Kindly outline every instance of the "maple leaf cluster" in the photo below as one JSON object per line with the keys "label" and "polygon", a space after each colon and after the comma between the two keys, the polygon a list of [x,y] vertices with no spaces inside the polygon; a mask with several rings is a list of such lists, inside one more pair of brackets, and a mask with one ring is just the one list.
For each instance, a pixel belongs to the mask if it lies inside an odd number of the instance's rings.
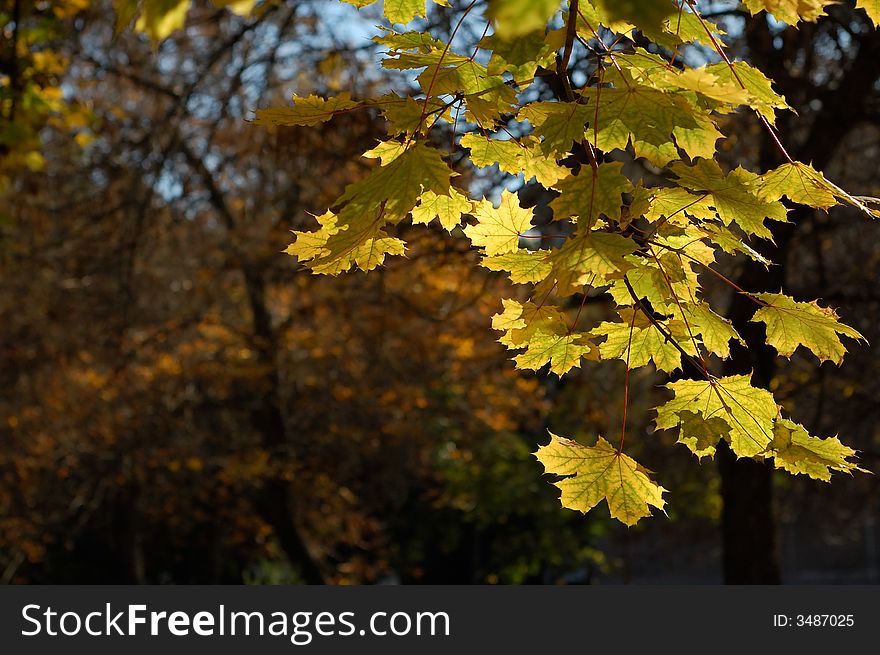
{"label": "maple leaf cluster", "polygon": [[[651,364],[669,374],[685,367],[699,378],[669,383],[673,398],[657,408],[656,429],[677,430],[678,440],[699,457],[710,456],[724,439],[738,457],[766,459],[785,471],[827,481],[832,471],[856,472],[855,452],[833,437],[819,438],[785,416],[769,391],[753,386],[749,374],[718,378],[710,372],[709,357],[730,358],[730,342],[743,341],[730,321],[714,311],[702,289],[700,275],[713,272],[719,253],[742,256],[770,265],[749,243],[773,237],[769,222],[787,222],[787,201],[823,210],[845,203],[874,218],[880,215],[872,201],[845,192],[808,164],[792,160],[779,143],[787,162],[772,171],[723,170],[715,158],[724,115],[747,110],[775,138],[776,113],[790,108],[766,76],[743,61],[730,61],[720,44],[721,28],[701,16],[692,0],[623,2],[607,0],[490,0],[486,9],[487,32],[472,53],[456,51],[454,39],[444,42],[423,31],[406,29],[413,19],[426,16],[426,3],[416,0],[384,1],[388,23],[374,40],[385,48],[383,67],[413,72],[421,92],[415,97],[392,94],[356,102],[350,96],[294,98],[292,106],[256,111],[257,124],[314,125],[347,111],[375,110],[388,121],[388,138],[364,155],[379,161],[363,180],[349,185],[312,232],[298,232],[287,251],[315,273],[337,274],[355,268],[371,271],[389,256],[405,254],[405,244],[386,230],[406,220],[424,224],[436,218],[444,229],[467,236],[482,255],[482,265],[532,290],[526,301],[508,298],[491,322],[519,368],[565,374],[585,361],[623,360],[628,370]],[[623,429],[618,446],[598,436],[593,446],[554,436],[535,455],[558,480],[564,506],[586,512],[605,499],[613,516],[629,526],[664,504],[661,487],[623,451]],[[753,321],[765,324],[767,342],[785,357],[802,347],[839,365],[846,351],[840,335],[860,341],[862,336],[817,302],[800,302],[780,293],[753,293],[736,288],[755,302]],[[445,160],[447,155],[426,138],[438,122],[452,127],[455,149],[465,149],[474,168],[493,166],[553,192],[551,225],[565,226],[560,247],[542,247],[529,237],[546,229],[512,192],[502,191],[499,202],[471,198]],[[572,296],[606,293],[615,303],[617,318],[585,328],[569,321],[564,308]],[[745,0],[750,12],[766,11],[791,24],[818,19],[828,0]],[[573,90],[566,67],[575,43],[594,51],[600,61],[588,82]],[[528,100],[539,70],[555,70],[563,87],[555,101]],[[680,45],[698,43],[718,51],[720,62],[693,68],[677,56]],[[627,173],[620,152],[660,172],[658,183]],[[876,25],[880,20],[878,0],[859,0]],[[657,47],[638,47],[635,32],[647,37]],[[345,0],[361,8],[372,1]]]}

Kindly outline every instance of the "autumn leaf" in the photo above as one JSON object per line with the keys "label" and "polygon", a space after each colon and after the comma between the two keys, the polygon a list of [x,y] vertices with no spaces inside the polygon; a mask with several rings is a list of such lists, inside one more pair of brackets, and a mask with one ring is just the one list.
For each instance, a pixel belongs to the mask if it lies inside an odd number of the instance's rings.
{"label": "autumn leaf", "polygon": [[713,160],[699,159],[694,166],[686,166],[679,162],[672,164],[670,168],[676,176],[679,184],[692,192],[705,195],[725,225],[730,225],[733,221],[746,233],[769,239],[772,235],[764,220],[785,221],[787,210],[779,203],[762,199],[752,188],[759,176],[739,167],[725,176],[719,165]]}
{"label": "autumn leaf", "polygon": [[568,439],[561,438],[551,433],[551,442],[539,448],[535,456],[544,466],[545,472],[564,477],[553,484],[562,490],[561,506],[586,513],[605,499],[612,517],[629,526],[635,525],[640,519],[651,515],[650,506],[663,510],[665,502],[661,495],[667,491],[649,478],[649,472],[628,456],[618,451],[600,436],[595,446],[585,446]]}
{"label": "autumn leaf", "polygon": [[[629,368],[639,368],[653,361],[658,370],[671,373],[681,366],[681,354],[676,345],[660,332],[651,320],[642,313],[630,308],[626,308],[619,311],[621,321],[617,322],[603,322],[590,331],[596,336],[605,336],[606,340],[598,346],[603,359],[618,359],[629,362]],[[680,321],[664,322],[664,328],[692,355],[696,354],[692,344],[688,342],[685,324]]]}
{"label": "autumn leaf", "polygon": [[437,217],[443,228],[450,231],[460,224],[463,215],[473,210],[474,204],[469,198],[455,189],[450,187],[448,194],[438,194],[433,191],[427,191],[420,196],[419,204],[411,212],[413,224],[426,224]]}
{"label": "autumn leaf", "polygon": [[757,13],[763,9],[779,20],[795,25],[801,20],[813,22],[826,13],[824,8],[838,0],[743,0],[745,4],[752,13]]}
{"label": "autumn leaf", "polygon": [[766,305],[754,314],[752,321],[765,323],[768,343],[774,347],[780,355],[790,357],[799,346],[804,346],[813,352],[821,362],[829,360],[839,365],[842,361],[846,350],[838,336],[840,334],[859,340],[864,340],[863,336],[856,330],[839,322],[836,314],[833,309],[820,307],[816,302],[798,302],[783,294],[761,293],[753,296]]}
{"label": "autumn leaf", "polygon": [[499,32],[506,34],[510,38],[521,37],[529,33],[544,29],[548,21],[559,9],[562,0],[489,0],[487,15],[495,21]]}
{"label": "autumn leaf", "polygon": [[773,457],[775,466],[793,474],[805,474],[812,478],[827,481],[831,480],[831,471],[850,473],[854,471],[866,472],[848,459],[855,456],[856,451],[844,445],[835,437],[822,439],[809,435],[804,427],[788,419],[778,419],[774,425],[774,437],[770,446],[770,453]]}
{"label": "autumn leaf", "polygon": [[[656,429],[680,429],[679,441],[686,444],[698,455],[713,455],[715,443],[708,442],[705,424],[715,418],[724,422],[727,428],[722,428],[717,422],[713,422],[711,434],[722,436],[729,442],[735,454],[740,457],[751,457],[763,453],[773,438],[773,423],[778,414],[778,406],[770,392],[752,386],[748,375],[739,375],[710,380],[681,380],[665,385],[675,394],[671,400],[657,408]],[[689,414],[697,414],[703,423],[697,424]]]}
{"label": "autumn leaf", "polygon": [[632,185],[628,179],[621,174],[622,162],[600,164],[594,172],[592,168],[582,169],[578,175],[571,175],[554,184],[553,188],[561,193],[551,204],[556,220],[578,215],[578,225],[590,230],[601,214],[615,221],[620,217],[622,202],[622,194],[632,190]]}
{"label": "autumn leaf", "polygon": [[311,126],[330,120],[338,113],[355,107],[359,103],[352,101],[349,92],[344,92],[336,96],[326,99],[313,95],[303,98],[293,96],[293,107],[275,107],[255,111],[256,117],[254,121],[255,125],[288,125]]}
{"label": "autumn leaf", "polygon": [[520,249],[515,251],[499,255],[484,257],[481,261],[481,265],[490,270],[507,272],[512,282],[518,284],[537,283],[547,277],[551,270],[551,265],[547,258],[547,251],[532,251],[525,249]]}
{"label": "autumn leaf", "polygon": [[478,222],[465,228],[465,233],[475,246],[484,248],[485,253],[490,256],[513,252],[518,249],[520,235],[531,228],[532,212],[521,207],[516,194],[504,191],[498,208],[493,206],[491,202],[484,200],[478,203],[473,213]]}
{"label": "autumn leaf", "polygon": [[574,333],[567,330],[563,332],[549,332],[538,327],[527,342],[526,351],[514,358],[517,368],[538,371],[549,363],[549,371],[560,377],[573,368],[579,366],[582,358],[590,356],[595,350],[595,346],[590,340],[591,335],[586,333]]}

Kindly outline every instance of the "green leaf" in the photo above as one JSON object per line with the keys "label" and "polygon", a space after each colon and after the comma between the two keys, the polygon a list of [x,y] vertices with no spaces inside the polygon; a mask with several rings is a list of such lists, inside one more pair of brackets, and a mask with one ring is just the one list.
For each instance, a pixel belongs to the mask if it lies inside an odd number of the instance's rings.
{"label": "green leaf", "polygon": [[682,303],[681,308],[684,314],[684,320],[694,334],[700,336],[703,344],[708,351],[726,359],[730,356],[729,342],[732,340],[744,343],[729,320],[723,318],[711,310],[707,302],[698,303]]}
{"label": "green leaf", "polygon": [[776,467],[783,469],[792,474],[805,474],[812,478],[830,482],[832,471],[851,473],[855,471],[867,472],[848,459],[855,456],[856,451],[844,445],[835,437],[822,439],[809,435],[804,427],[788,419],[778,419],[774,426],[774,436],[770,448]]}
{"label": "green leaf", "polygon": [[551,42],[551,38],[555,38],[561,31],[551,33],[552,37],[543,34],[542,30],[511,38],[507,33],[503,39],[499,34],[488,35],[479,42],[481,48],[491,51],[491,55],[488,66],[489,75],[501,75],[506,72],[510,73],[516,83],[521,84],[529,82],[534,78],[538,66],[550,66],[554,58],[559,45]]}
{"label": "green leaf", "polygon": [[519,37],[535,31],[543,31],[551,17],[559,10],[561,0],[489,0],[487,15],[495,21],[496,31],[510,38]]}
{"label": "green leaf", "polygon": [[623,164],[618,162],[600,164],[596,171],[587,166],[582,167],[578,175],[570,175],[552,186],[561,194],[550,203],[556,220],[578,215],[578,225],[590,230],[601,214],[614,221],[621,217],[622,194],[630,192],[633,187],[629,180],[621,174]]}
{"label": "green leaf", "polygon": [[637,244],[631,239],[618,234],[592,231],[577,235],[565,243],[561,249],[552,251],[548,256],[551,266],[551,275],[547,278],[555,280],[559,293],[568,294],[579,291],[586,285],[591,284],[595,286],[604,282],[606,277],[626,271],[631,267],[625,257],[637,250]]}
{"label": "green leaf", "polygon": [[314,232],[293,232],[297,240],[284,251],[298,258],[300,262],[311,268],[313,273],[336,275],[354,266],[366,271],[370,270],[383,263],[387,254],[402,255],[404,251],[404,242],[398,239],[389,237],[381,229],[381,221],[363,217],[343,227],[338,225],[336,216],[329,212],[317,218],[322,228]]}
{"label": "green leaf", "polygon": [[349,92],[343,92],[337,96],[326,99],[313,95],[304,98],[293,96],[294,107],[272,107],[262,110],[256,110],[254,124],[259,125],[311,126],[328,121],[336,115],[358,105],[358,102],[352,101]]}
{"label": "green leaf", "polygon": [[567,331],[565,316],[557,307],[548,304],[536,305],[532,302],[520,303],[513,299],[503,299],[504,312],[492,316],[492,328],[506,333],[497,340],[509,349],[521,349],[527,347],[529,341],[538,330],[548,334],[561,334]]}
{"label": "green leaf", "polygon": [[787,210],[782,204],[761,199],[753,188],[759,176],[739,167],[727,175],[723,174],[718,163],[713,160],[699,159],[694,166],[686,166],[680,162],[673,163],[670,168],[678,178],[677,182],[682,186],[692,191],[707,195],[710,202],[715,208],[719,217],[725,225],[735,222],[747,234],[752,234],[764,238],[769,238],[773,235],[764,223],[765,219],[785,222]]}
{"label": "green leaf", "polygon": [[683,413],[688,412],[699,415],[705,423],[716,417],[724,422],[730,430],[720,429],[718,422],[713,422],[710,434],[724,435],[736,455],[740,457],[753,457],[764,452],[773,437],[773,423],[778,414],[778,407],[770,392],[752,386],[748,375],[740,375],[710,380],[682,380],[665,385],[674,393],[674,398],[657,408],[656,429],[680,429],[679,441],[693,448],[692,444],[698,446],[697,455],[714,455],[714,443],[707,443],[706,429],[704,425],[694,432],[689,432],[695,425],[692,416],[686,424]]}
{"label": "green leaf", "polygon": [[478,222],[465,228],[465,233],[475,246],[484,248],[486,256],[497,255],[505,253],[515,252],[519,246],[520,235],[530,229],[533,216],[531,210],[523,209],[520,205],[516,194],[505,190],[502,194],[500,204],[496,209],[491,202],[485,200],[478,202],[473,213]]}
{"label": "green leaf", "polygon": [[516,90],[505,83],[503,77],[490,75],[485,67],[469,58],[451,65],[445,57],[441,66],[431,65],[416,78],[425,94],[431,96],[460,94],[464,97],[467,108],[466,116],[484,126],[502,121],[502,115],[516,112]]}
{"label": "green leaf", "polygon": [[661,32],[665,29],[666,23],[678,14],[678,9],[673,3],[666,0],[589,0],[599,10],[606,24],[621,21],[631,24],[644,31],[652,33]]}
{"label": "green leaf", "polygon": [[[392,24],[407,24],[417,17],[425,18],[427,14],[426,7],[426,0],[384,0],[384,14]],[[373,4],[378,0],[342,0],[345,2],[359,8]],[[436,4],[446,4],[446,2],[442,2],[435,0]]]}
{"label": "green leaf", "polygon": [[722,62],[708,66],[706,70],[717,77],[720,84],[729,87],[742,82],[749,94],[749,104],[757,113],[765,118],[771,125],[775,125],[775,109],[791,110],[784,98],[773,90],[771,82],[762,72],[741,61],[737,61],[730,64]]}
{"label": "green leaf", "polygon": [[650,506],[662,510],[666,504],[661,495],[667,491],[651,480],[648,471],[628,456],[618,451],[599,436],[595,446],[585,446],[571,440],[561,438],[551,433],[551,442],[539,448],[535,455],[548,473],[566,477],[553,484],[562,490],[561,506],[586,513],[605,499],[612,517],[629,526],[634,525],[642,518],[650,516]]}
{"label": "green leaf", "polygon": [[764,174],[755,183],[760,198],[769,201],[775,201],[784,196],[799,204],[825,209],[837,204],[837,199],[830,189],[822,174],[805,164],[798,162],[784,164],[775,169]]}
{"label": "green leaf", "polygon": [[[630,369],[642,367],[653,361],[657,370],[671,373],[680,367],[681,357],[679,350],[663,336],[647,316],[630,308],[619,311],[621,322],[603,322],[591,331],[595,337],[605,336],[607,340],[599,345],[601,359],[619,359],[625,362],[628,360]],[[665,321],[662,326],[692,355],[696,354],[688,338],[684,323],[680,321]]]}
{"label": "green leaf", "polygon": [[420,144],[412,145],[402,154],[392,160],[388,165],[374,168],[366,179],[349,185],[334,205],[346,204],[340,215],[341,220],[358,213],[373,215],[382,213],[388,221],[400,221],[412,210],[423,191],[432,191],[437,194],[447,194],[450,188],[450,178],[453,173],[443,161],[439,150]]}
{"label": "green leaf", "polygon": [[706,418],[700,413],[684,410],[679,413],[680,425],[680,433],[678,442],[684,444],[696,455],[701,459],[705,456],[714,456],[717,443],[722,439],[730,441],[731,425],[725,420],[717,416]]}
{"label": "green leaf", "polygon": [[693,140],[698,144],[699,152],[688,152],[693,157],[706,150],[701,138],[694,139],[694,134],[702,134],[713,143],[718,134],[710,117],[698,122],[689,102],[683,97],[633,82],[615,88],[591,87],[581,90],[587,100],[586,113],[589,121],[597,114],[596,129],[587,129],[586,136],[599,150],[625,149],[630,142],[636,156],[643,157],[656,166],[664,166],[678,157],[673,138],[677,131],[690,131],[688,142],[679,144],[685,149]]}
{"label": "green leaf", "polygon": [[426,0],[384,0],[384,12],[386,16],[392,24],[407,24],[418,16],[423,18],[427,16],[426,5]]}
{"label": "green leaf", "polygon": [[863,336],[856,330],[839,322],[836,314],[833,309],[820,307],[816,302],[798,302],[791,298],[782,294],[762,293],[754,296],[767,305],[758,310],[752,318],[752,322],[763,322],[766,326],[767,342],[771,345],[783,356],[789,357],[801,345],[812,351],[820,361],[829,360],[839,365],[842,361],[846,350],[838,336],[840,334],[859,340],[864,340]]}
{"label": "green leaf", "polygon": [[389,124],[388,131],[389,136],[403,134],[408,136],[425,133],[426,127],[426,116],[431,116],[433,121],[434,112],[442,110],[443,105],[435,99],[429,100],[426,108],[424,101],[418,101],[410,97],[401,97],[394,94],[389,94],[379,99],[376,104]]}
{"label": "green leaf", "polygon": [[534,134],[542,139],[541,150],[547,155],[554,154],[558,157],[565,156],[571,149],[573,144],[582,142],[585,135],[585,126],[592,118],[592,114],[587,106],[582,104],[561,102],[534,102],[523,107],[517,114],[517,120],[528,120],[534,128]]}
{"label": "green leaf", "polygon": [[314,233],[296,232],[297,240],[285,251],[295,256],[315,273],[338,274],[354,266],[367,271],[383,263],[386,254],[403,255],[403,242],[386,234],[383,230],[385,224],[399,222],[412,210],[424,192],[432,192],[438,195],[449,195],[452,172],[443,161],[438,150],[417,143],[392,159],[387,165],[375,167],[366,178],[348,186],[334,205],[342,207],[337,215],[327,214],[319,218],[322,228]]}
{"label": "green leaf", "polygon": [[508,272],[511,281],[516,284],[537,283],[547,277],[552,269],[548,260],[546,251],[539,251],[535,252],[520,248],[518,251],[482,258],[481,265],[490,270]]}

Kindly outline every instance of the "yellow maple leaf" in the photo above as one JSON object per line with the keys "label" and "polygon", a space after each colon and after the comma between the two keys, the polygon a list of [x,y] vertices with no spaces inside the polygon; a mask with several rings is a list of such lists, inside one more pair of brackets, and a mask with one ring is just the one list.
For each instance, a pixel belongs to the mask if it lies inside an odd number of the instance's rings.
{"label": "yellow maple leaf", "polygon": [[641,518],[650,516],[650,506],[663,510],[665,502],[661,495],[667,491],[649,478],[649,472],[628,456],[620,452],[600,436],[595,446],[585,446],[569,439],[561,438],[551,433],[551,442],[539,448],[535,456],[544,466],[547,473],[565,476],[553,484],[562,490],[561,501],[563,507],[586,513],[604,499],[607,503],[612,517],[629,526],[636,524]]}
{"label": "yellow maple leaf", "polygon": [[496,209],[491,202],[484,200],[478,203],[473,213],[478,222],[465,228],[465,233],[475,246],[482,247],[489,256],[512,252],[518,249],[520,235],[531,228],[532,211],[521,207],[516,194],[505,190],[502,194],[500,204]]}

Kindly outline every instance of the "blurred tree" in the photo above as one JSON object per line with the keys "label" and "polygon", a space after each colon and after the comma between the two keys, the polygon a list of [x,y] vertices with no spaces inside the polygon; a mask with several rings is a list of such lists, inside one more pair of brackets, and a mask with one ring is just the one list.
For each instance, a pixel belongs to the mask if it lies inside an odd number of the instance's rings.
{"label": "blurred tree", "polygon": [[412,227],[410,259],[375,276],[326,281],[294,268],[279,254],[289,228],[305,228],[341,185],[364,174],[356,156],[374,145],[384,126],[374,112],[354,113],[325,130],[256,131],[244,122],[249,110],[289,90],[324,93],[347,89],[364,92],[377,81],[364,72],[362,48],[332,41],[322,5],[274,4],[252,19],[205,7],[191,10],[186,28],[157,47],[137,35],[115,36],[103,5],[89,21],[69,21],[64,84],[94,117],[82,127],[55,125],[43,135],[44,169],[18,172],[0,250],[1,382],[6,392],[0,400],[0,570],[4,581],[59,582],[375,581],[390,576],[412,581],[538,581],[598,560],[589,543],[600,525],[560,514],[552,491],[539,484],[531,455],[544,407],[540,383],[514,374],[484,323],[502,278],[475,268],[462,242]]}

